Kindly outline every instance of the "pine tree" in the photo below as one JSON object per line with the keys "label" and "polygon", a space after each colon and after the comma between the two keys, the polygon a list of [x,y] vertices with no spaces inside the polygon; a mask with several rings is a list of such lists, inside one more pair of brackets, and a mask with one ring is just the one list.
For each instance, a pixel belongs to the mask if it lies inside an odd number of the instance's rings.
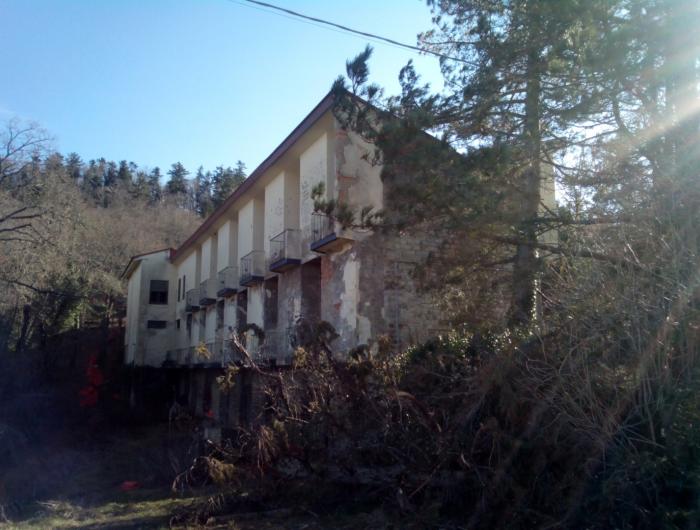
{"label": "pine tree", "polygon": [[133,162],[128,164],[126,160],[119,161],[119,165],[116,180],[123,185],[128,186],[132,183],[135,164]]}
{"label": "pine tree", "polygon": [[155,167],[151,172],[148,177],[148,184],[149,192],[148,196],[149,204],[154,205],[159,203],[162,199],[161,175],[159,167]]}
{"label": "pine tree", "polygon": [[146,201],[150,201],[150,188],[149,177],[146,171],[138,170],[135,172],[136,176],[133,181],[131,188],[131,193],[133,197],[137,199]]}
{"label": "pine tree", "polygon": [[194,181],[194,188],[196,211],[201,217],[207,217],[214,208],[211,195],[211,173],[207,171],[206,173],[201,165],[197,171]]}
{"label": "pine tree", "polygon": [[[507,2],[501,0],[429,1],[438,28],[420,36],[424,47],[444,55],[440,62],[449,93],[436,95],[423,85],[410,62],[400,73],[402,95],[381,102],[382,90],[367,84],[369,49],[346,65],[353,91],[400,119],[383,122],[380,130],[366,108],[345,97],[345,81],[336,82],[337,112],[344,124],[356,128],[381,148],[385,182],[396,184],[390,200],[399,217],[393,222],[419,222],[426,219],[450,228],[461,227],[474,238],[487,239],[489,244],[474,241],[471,248],[491,249],[483,261],[497,263],[502,273],[506,264],[510,264],[510,326],[527,326],[536,316],[536,294],[543,246],[539,237],[555,224],[556,212],[545,211],[542,190],[568,150],[583,140],[582,124],[599,116],[602,106],[597,74],[591,66],[601,37],[600,22],[609,16],[609,2],[594,0],[535,0]],[[440,141],[429,140],[423,131],[431,131]],[[446,202],[463,201],[446,210]],[[416,196],[428,199],[416,205]]]}
{"label": "pine tree", "polygon": [[245,171],[245,165],[239,160],[236,166],[236,170],[229,167],[218,166],[215,170],[212,176],[212,199],[215,207],[221,205],[246,178]]}
{"label": "pine tree", "polygon": [[173,164],[167,174],[168,174],[170,178],[166,185],[166,190],[168,194],[175,195],[186,195],[188,190],[187,181],[187,176],[189,173],[180,162],[178,162]]}
{"label": "pine tree", "polygon": [[103,169],[103,186],[106,188],[111,188],[117,183],[118,173],[118,169],[117,164],[113,161],[106,161],[103,157],[99,161]]}
{"label": "pine tree", "polygon": [[66,165],[66,169],[70,177],[77,183],[81,180],[83,168],[84,164],[80,156],[77,153],[73,152],[67,155],[65,165]]}

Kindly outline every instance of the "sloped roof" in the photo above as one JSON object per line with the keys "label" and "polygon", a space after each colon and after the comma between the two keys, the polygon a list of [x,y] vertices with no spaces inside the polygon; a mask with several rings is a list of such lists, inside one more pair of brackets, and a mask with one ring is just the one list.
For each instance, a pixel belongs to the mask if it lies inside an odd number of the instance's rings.
{"label": "sloped roof", "polygon": [[302,121],[282,142],[246,179],[198,228],[188,238],[181,246],[171,254],[171,260],[176,260],[181,257],[196,243],[198,239],[212,227],[240,197],[253,187],[264,174],[269,169],[282,158],[297,141],[324,115],[332,108],[334,99],[333,95],[330,91]]}

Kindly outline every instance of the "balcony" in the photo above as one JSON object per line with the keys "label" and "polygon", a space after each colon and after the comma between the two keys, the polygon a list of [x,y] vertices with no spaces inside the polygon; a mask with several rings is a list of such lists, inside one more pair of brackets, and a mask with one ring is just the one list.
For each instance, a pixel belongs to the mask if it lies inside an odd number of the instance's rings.
{"label": "balcony", "polygon": [[194,350],[194,348],[190,347],[187,347],[170,350],[168,351],[166,357],[166,362],[168,366],[173,367],[180,367],[189,365],[191,363]]}
{"label": "balcony", "polygon": [[217,292],[217,296],[221,297],[230,296],[236,294],[238,290],[239,284],[238,268],[235,266],[230,266],[219,271],[217,277],[218,281]]}
{"label": "balcony", "polygon": [[240,285],[245,287],[260,283],[264,280],[265,268],[265,255],[263,251],[253,251],[241,258],[240,263]]}
{"label": "balcony", "polygon": [[312,214],[311,233],[311,238],[310,249],[315,252],[322,253],[330,253],[338,250],[346,243],[351,241],[350,239],[338,236],[335,220],[327,215],[320,212],[316,212]]}
{"label": "balcony", "polygon": [[199,292],[199,302],[200,306],[207,306],[215,304],[217,295],[216,293],[217,289],[217,282],[216,278],[210,278],[201,282]]}
{"label": "balcony", "polygon": [[188,312],[198,311],[200,307],[200,297],[198,288],[194,288],[187,291],[185,297],[186,302],[185,305],[185,310]]}
{"label": "balcony", "polygon": [[196,364],[200,367],[219,367],[224,365],[224,357],[223,353],[224,347],[224,342],[222,339],[218,339],[212,342],[208,342],[204,344],[205,348],[204,350],[200,347],[194,348],[196,357]]}
{"label": "balcony", "polygon": [[232,339],[227,339],[223,341],[222,354],[222,365],[225,366],[229,364],[234,364],[241,365],[244,361],[245,357]]}
{"label": "balcony", "polygon": [[274,366],[292,365],[293,351],[291,336],[292,328],[285,330],[265,330],[265,339],[259,349],[258,358],[262,361]]}
{"label": "balcony", "polygon": [[283,272],[288,269],[298,266],[301,262],[301,253],[300,249],[301,233],[299,229],[287,229],[270,240],[269,270],[273,272]]}

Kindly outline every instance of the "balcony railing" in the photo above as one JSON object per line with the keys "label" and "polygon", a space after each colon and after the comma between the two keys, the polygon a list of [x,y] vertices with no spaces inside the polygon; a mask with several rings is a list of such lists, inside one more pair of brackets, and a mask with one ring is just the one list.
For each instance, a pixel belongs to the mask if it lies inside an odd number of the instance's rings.
{"label": "balcony railing", "polygon": [[166,357],[166,361],[174,364],[177,366],[185,366],[190,364],[192,360],[192,356],[194,351],[194,347],[186,347],[184,348],[179,348],[168,351]]}
{"label": "balcony railing", "polygon": [[214,278],[208,278],[200,283],[199,296],[199,304],[202,306],[208,306],[216,303],[217,280]]}
{"label": "balcony railing", "polygon": [[259,358],[265,362],[279,366],[284,365],[288,365],[292,364],[293,350],[291,337],[292,327],[285,330],[265,330],[265,339],[260,348]]}
{"label": "balcony railing", "polygon": [[245,286],[250,286],[261,282],[264,280],[265,268],[265,256],[263,251],[253,251],[241,258],[240,263],[240,285]]}
{"label": "balcony railing", "polygon": [[345,237],[341,237],[336,229],[336,224],[334,219],[323,213],[319,212],[313,212],[311,222],[311,238],[310,249],[315,252],[324,253],[333,252],[351,240]]}
{"label": "balcony railing", "polygon": [[227,339],[223,341],[222,354],[222,365],[225,366],[232,363],[235,364],[240,364],[244,362],[245,357],[232,339]]}
{"label": "balcony railing", "polygon": [[185,297],[186,302],[185,307],[186,311],[192,312],[193,311],[198,311],[200,302],[199,290],[198,288],[194,288],[187,291]]}
{"label": "balcony railing", "polygon": [[234,266],[230,266],[219,271],[217,276],[218,282],[217,291],[217,295],[221,297],[233,295],[237,293],[239,285],[238,267]]}
{"label": "balcony railing", "polygon": [[221,338],[217,340],[205,343],[205,351],[201,347],[197,348],[197,358],[196,363],[200,365],[210,366],[223,366],[223,352],[224,342]]}
{"label": "balcony railing", "polygon": [[269,270],[273,272],[282,272],[301,263],[301,248],[300,244],[301,238],[301,232],[297,229],[286,229],[281,233],[271,238],[270,243]]}

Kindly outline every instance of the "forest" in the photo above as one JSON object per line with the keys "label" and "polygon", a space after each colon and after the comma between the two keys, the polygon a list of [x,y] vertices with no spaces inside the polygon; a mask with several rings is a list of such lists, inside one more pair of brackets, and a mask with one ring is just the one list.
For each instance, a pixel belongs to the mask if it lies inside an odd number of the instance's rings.
{"label": "forest", "polygon": [[118,163],[101,158],[84,162],[76,152],[65,155],[53,151],[51,134],[34,123],[11,120],[4,123],[0,138],[0,238],[2,249],[0,260],[0,281],[3,285],[0,301],[0,352],[18,354],[66,330],[99,324],[103,319],[117,318],[124,309],[124,286],[120,276],[130,256],[154,249],[175,247],[245,179],[245,165],[239,161],[234,168],[220,166],[209,172],[200,166],[193,176],[179,161],[163,174],[158,166],[149,171],[125,160]]}

